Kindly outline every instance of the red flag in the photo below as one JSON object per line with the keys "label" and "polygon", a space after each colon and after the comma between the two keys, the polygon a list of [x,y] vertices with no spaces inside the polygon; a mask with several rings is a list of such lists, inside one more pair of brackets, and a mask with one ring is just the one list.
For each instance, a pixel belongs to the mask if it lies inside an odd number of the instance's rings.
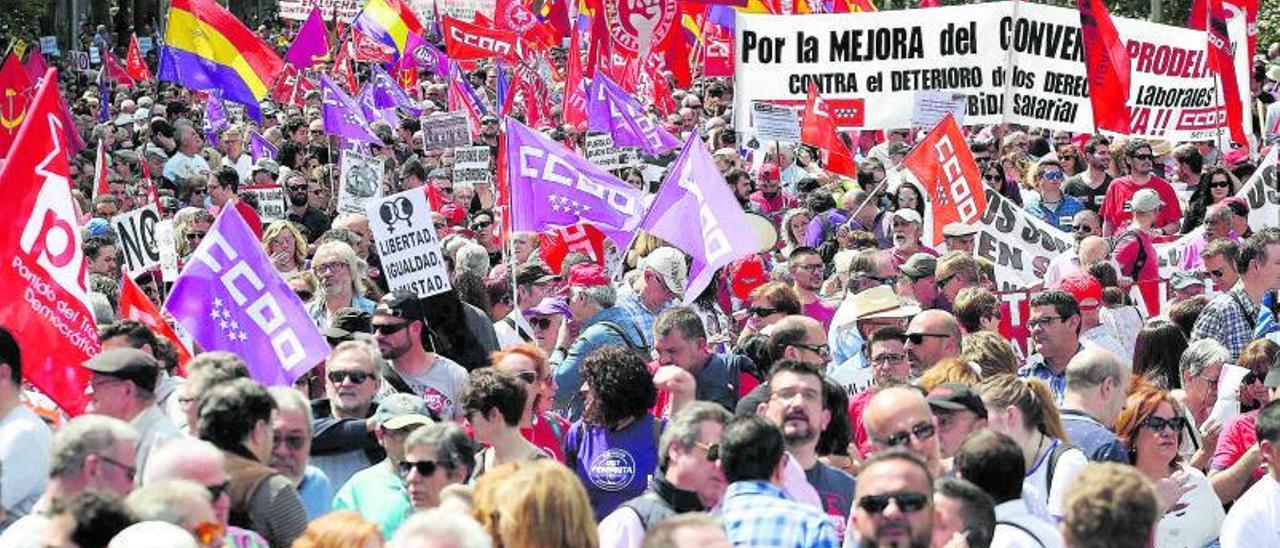
{"label": "red flag", "polygon": [[1231,140],[1239,146],[1249,146],[1243,126],[1244,113],[1236,77],[1234,60],[1227,30],[1228,13],[1223,7],[1222,0],[1208,0],[1207,29],[1208,66],[1217,76],[1222,94]]}
{"label": "red flag", "polygon": [[825,167],[828,171],[856,179],[856,166],[852,160],[852,156],[848,148],[839,137],[836,124],[825,101],[818,94],[816,85],[811,84],[802,125],[801,142],[819,147],[826,153]]}
{"label": "red flag", "polygon": [[[678,8],[676,0],[660,0],[644,3],[627,0],[602,0],[603,10],[596,15],[603,15],[606,20],[610,39],[615,49],[637,54],[656,49],[675,25],[678,17]],[[646,21],[646,25],[636,25],[637,20]]]}
{"label": "red flag", "polygon": [[[1259,4],[1258,0],[1223,0],[1223,6],[1230,12],[1232,17],[1242,15],[1246,18],[1248,37],[1248,59],[1253,59],[1256,53],[1258,28],[1257,19]],[[1195,30],[1206,30],[1207,12],[1207,6],[1208,0],[1193,0],[1186,26]]]}
{"label": "red flag", "polygon": [[340,45],[332,70],[332,73],[336,81],[343,84],[347,87],[347,91],[353,95],[359,92],[358,84],[354,74],[351,51],[353,46],[350,40]]}
{"label": "red flag", "polygon": [[833,5],[833,13],[847,13],[870,12],[876,12],[878,9],[871,0],[834,0]]}
{"label": "red flag", "polygon": [[0,153],[7,153],[16,136],[18,130],[25,118],[27,107],[30,101],[30,90],[33,84],[27,73],[15,53],[11,53],[0,68]]}
{"label": "red flag", "polygon": [[563,118],[565,122],[577,128],[585,126],[587,122],[586,99],[580,44],[580,33],[572,32],[570,36],[570,45],[568,49],[564,97]]}
{"label": "red flag", "polygon": [[942,7],[940,0],[920,0],[919,7],[921,8],[925,8]]}
{"label": "red flag", "polygon": [[45,75],[49,67],[39,48],[33,48],[27,57],[24,63],[24,67],[31,81],[35,82]]}
{"label": "red flag", "polygon": [[136,84],[134,79],[121,61],[112,53],[108,50],[104,50],[102,54],[103,65],[100,70],[104,70],[108,78],[119,85],[129,88],[133,88]]}
{"label": "red flag", "polygon": [[0,256],[5,257],[5,268],[0,268],[0,285],[14,298],[0,299],[0,323],[14,335],[23,351],[23,376],[73,417],[82,413],[87,403],[86,390],[91,373],[80,365],[100,351],[96,324],[88,306],[87,265],[70,189],[66,139],[57,100],[58,91],[56,71],[50,69],[36,93],[26,121],[19,129],[14,146],[24,153],[11,155],[0,171],[0,187],[8,198],[0,202]]}
{"label": "red flag", "polygon": [[539,234],[539,251],[544,262],[555,272],[560,272],[563,260],[570,252],[581,252],[590,256],[599,264],[603,265],[604,257],[604,243],[607,237],[599,229],[589,223],[581,223],[547,231]]}
{"label": "red flag", "polygon": [[594,78],[596,71],[602,69],[607,71],[611,69],[611,51],[612,47],[602,9],[599,5],[600,0],[589,0],[587,2],[597,4],[590,19],[590,30],[586,70],[586,77]]}
{"label": "red flag", "polygon": [[445,35],[446,53],[452,61],[468,61],[495,57],[517,64],[520,60],[518,48],[519,37],[514,32],[490,29],[445,16],[443,21],[442,28]]}
{"label": "red flag", "polygon": [[1130,57],[1120,37],[1102,0],[1077,0],[1085,51],[1085,59],[1095,128],[1110,130],[1124,135],[1130,131],[1130,114],[1127,104],[1130,87]]}
{"label": "red flag", "polygon": [[360,62],[372,62],[380,64],[390,63],[393,59],[396,53],[394,49],[381,42],[366,35],[354,27],[352,28],[354,47],[354,60]]}
{"label": "red flag", "polygon": [[170,340],[175,348],[177,353],[180,370],[185,374],[185,365],[191,360],[192,356],[169,324],[163,318],[156,306],[145,293],[130,276],[126,275],[122,277],[122,284],[119,299],[119,308],[118,315],[120,319],[137,321],[147,326],[157,335]]}
{"label": "red flag", "polygon": [[951,222],[971,223],[976,222],[986,210],[986,199],[980,173],[961,129],[949,113],[915,148],[904,160],[905,164],[925,187],[932,208],[933,230],[931,246],[937,246],[943,242],[943,229]]}
{"label": "red flag", "polygon": [[153,78],[145,62],[139,46],[136,34],[132,34],[131,37],[126,59],[126,68],[130,76],[137,81],[148,81]]}

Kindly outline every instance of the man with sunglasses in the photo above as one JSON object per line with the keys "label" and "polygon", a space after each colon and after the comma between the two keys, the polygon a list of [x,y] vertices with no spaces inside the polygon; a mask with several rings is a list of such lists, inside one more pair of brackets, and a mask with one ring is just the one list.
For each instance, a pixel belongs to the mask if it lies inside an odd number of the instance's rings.
{"label": "man with sunglasses", "polygon": [[1035,294],[1030,301],[1030,316],[1026,323],[1037,351],[1028,357],[1026,363],[1018,372],[1019,376],[1041,379],[1051,389],[1058,405],[1062,405],[1066,389],[1066,370],[1071,359],[1084,348],[1080,340],[1081,324],[1080,305],[1072,294],[1062,290],[1048,290]]}
{"label": "man with sunglasses", "polygon": [[924,461],[931,474],[940,475],[945,471],[941,460],[940,441],[937,435],[937,423],[925,395],[917,388],[903,384],[881,387],[872,397],[863,412],[862,421],[872,449],[870,455],[899,447],[908,450]]}
{"label": "man with sunglasses", "polygon": [[324,366],[326,397],[312,401],[312,439],[310,446],[311,464],[320,469],[334,486],[342,486],[354,473],[386,458],[384,451],[373,434],[376,425],[370,418],[378,407],[374,399],[381,383],[381,376],[377,365],[378,353],[370,342],[361,340],[340,343],[329,356]]}
{"label": "man with sunglasses", "polygon": [[285,188],[289,203],[287,220],[304,227],[309,238],[313,241],[330,229],[331,223],[329,216],[317,209],[310,206],[309,193],[309,181],[300,173],[293,173],[285,180]]}
{"label": "man with sunglasses", "polygon": [[560,277],[553,273],[540,263],[531,262],[522,264],[516,267],[515,282],[515,305],[507,315],[493,324],[500,348],[506,349],[522,343],[530,343],[535,341],[535,329],[525,316],[525,312],[540,305],[543,299],[555,292]]}
{"label": "man with sunglasses", "polygon": [[1093,135],[1086,143],[1082,152],[1086,165],[1086,170],[1066,179],[1062,189],[1068,196],[1074,197],[1080,201],[1084,207],[1091,211],[1096,212],[1100,209],[1108,189],[1113,179],[1107,172],[1111,164],[1109,141],[1104,135]]}
{"label": "man with sunglasses", "polygon": [[935,283],[937,294],[932,302],[921,302],[922,307],[933,308],[949,312],[960,291],[966,287],[983,286],[994,289],[984,275],[981,267],[974,255],[964,251],[949,251],[937,259],[934,271]]}
{"label": "man with sunglasses", "polygon": [[1147,141],[1140,139],[1133,139],[1126,144],[1125,151],[1129,166],[1129,175],[1113,180],[1109,186],[1099,212],[1104,221],[1103,225],[1104,235],[1111,236],[1127,226],[1132,217],[1132,209],[1131,200],[1139,190],[1148,189],[1155,191],[1165,207],[1160,210],[1153,226],[1160,234],[1169,235],[1177,234],[1182,218],[1182,212],[1178,197],[1169,182],[1153,173],[1153,159],[1152,148]]}
{"label": "man with sunglasses", "polygon": [[960,342],[961,336],[959,324],[953,315],[944,310],[930,309],[916,315],[909,324],[905,336],[906,343],[904,347],[909,363],[912,378],[918,377],[925,369],[947,357],[957,357],[960,353]]}
{"label": "man with sunglasses", "polygon": [[431,415],[441,420],[461,420],[463,413],[458,401],[469,380],[466,369],[454,361],[434,351],[434,335],[427,323],[425,303],[410,291],[401,289],[385,295],[378,304],[373,315],[374,336],[383,357],[387,360],[381,371],[384,382],[379,392],[385,396],[396,392],[414,394],[424,400]]}
{"label": "man with sunglasses", "polygon": [[1218,239],[1210,242],[1199,254],[1202,269],[1212,281],[1214,291],[1219,293],[1229,291],[1239,280],[1239,275],[1235,264],[1240,252],[1239,242],[1229,239]]}
{"label": "man with sunglasses", "polygon": [[902,449],[893,449],[880,452],[870,458],[859,476],[852,523],[857,528],[862,547],[898,547],[925,548],[931,545],[934,525],[933,490],[933,474],[927,463],[916,454]]}
{"label": "man with sunglasses", "polygon": [[277,413],[273,421],[274,441],[269,465],[292,481],[302,500],[309,520],[315,519],[329,511],[331,507],[333,491],[329,478],[318,468],[309,464],[309,455],[312,442],[312,415],[309,403],[304,395],[291,387],[277,386],[268,389],[277,406]]}
{"label": "man with sunglasses", "polygon": [[1196,322],[1190,337],[1191,341],[1207,338],[1215,339],[1224,344],[1231,353],[1233,363],[1247,344],[1254,339],[1257,325],[1261,320],[1261,307],[1266,305],[1275,310],[1276,290],[1280,283],[1280,229],[1272,227],[1259,231],[1242,243],[1236,265],[1241,280],[1229,290],[1216,296],[1205,308]]}
{"label": "man with sunglasses", "polygon": [[359,512],[365,519],[378,524],[385,538],[391,538],[399,526],[413,511],[400,466],[406,461],[405,443],[408,436],[421,427],[432,423],[428,407],[422,399],[410,394],[393,394],[383,398],[371,421],[376,425],[375,435],[386,452],[386,459],[356,473],[339,489],[333,500],[333,511],[348,510]]}
{"label": "man with sunglasses", "polygon": [[142,477],[142,486],[170,480],[186,480],[201,485],[207,490],[216,518],[216,523],[224,528],[224,539],[228,546],[265,546],[267,541],[254,531],[229,525],[231,498],[227,473],[223,468],[224,460],[221,452],[209,442],[189,437],[174,440],[160,447],[151,455],[146,473]]}
{"label": "man with sunglasses", "polygon": [[645,493],[624,503],[599,524],[600,546],[624,548],[639,548],[647,531],[669,518],[685,513],[706,511],[718,505],[726,488],[723,475],[718,465],[721,431],[732,416],[725,409],[711,402],[692,402],[678,412],[667,425],[659,440],[659,473],[651,477]]}
{"label": "man with sunglasses", "polygon": [[937,264],[937,258],[926,253],[915,253],[909,259],[897,268],[901,275],[898,279],[896,291],[905,298],[913,299],[923,307],[928,308],[937,308],[939,304],[938,286],[935,276]]}
{"label": "man with sunglasses", "polygon": [[1059,230],[1072,231],[1071,223],[1075,215],[1084,209],[1083,204],[1075,198],[1063,193],[1062,188],[1065,175],[1060,163],[1050,160],[1043,160],[1036,165],[1034,178],[1039,192],[1038,198],[1029,201],[1024,207],[1028,212]]}

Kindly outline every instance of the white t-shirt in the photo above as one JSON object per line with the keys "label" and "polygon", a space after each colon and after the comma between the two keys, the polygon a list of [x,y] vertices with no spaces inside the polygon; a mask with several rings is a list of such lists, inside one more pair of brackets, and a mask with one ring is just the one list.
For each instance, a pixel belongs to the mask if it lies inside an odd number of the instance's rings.
{"label": "white t-shirt", "polygon": [[1181,469],[1189,475],[1192,489],[1179,500],[1187,505],[1181,510],[1165,514],[1158,523],[1156,546],[1161,547],[1196,547],[1205,546],[1217,539],[1225,516],[1221,503],[1204,474],[1193,467],[1182,465]]}
{"label": "white t-shirt", "polygon": [[1060,532],[1047,522],[1031,513],[1022,500],[1012,500],[996,505],[995,512],[997,522],[991,544],[991,548],[1061,548],[1064,544]]}
{"label": "white t-shirt", "polygon": [[52,431],[36,414],[24,406],[18,405],[14,410],[0,420],[0,505],[8,510],[7,522],[11,522],[27,514],[45,490],[48,480],[52,438]]}
{"label": "white t-shirt", "polygon": [[201,176],[203,174],[211,170],[207,162],[203,157],[198,155],[192,156],[187,156],[179,151],[165,163],[163,170],[163,174],[168,180],[175,181],[181,179]]}
{"label": "white t-shirt", "polygon": [[221,161],[221,165],[234,168],[240,176],[241,184],[246,185],[251,184],[252,180],[252,170],[254,165],[251,155],[243,151],[236,161],[232,161],[229,157],[224,156]]}
{"label": "white t-shirt", "polygon": [[1270,472],[1257,482],[1240,497],[1226,516],[1221,529],[1220,545],[1224,548],[1237,548],[1247,546],[1251,548],[1280,548],[1280,486]]}
{"label": "white t-shirt", "polygon": [[1040,493],[1049,515],[1054,523],[1061,522],[1065,513],[1065,499],[1068,491],[1075,478],[1089,463],[1087,456],[1077,448],[1071,448],[1062,453],[1057,460],[1052,485],[1047,485],[1047,461],[1054,448],[1062,442],[1055,439],[1048,446],[1024,481],[1024,485],[1029,485],[1036,493]]}
{"label": "white t-shirt", "polygon": [[[425,373],[418,375],[407,375],[402,372],[397,371],[414,392],[423,398],[429,410],[442,420],[459,420],[464,416],[458,401],[470,378],[465,368],[453,361],[443,356],[436,355],[434,364]],[[384,381],[380,391],[384,396],[395,392],[394,387]]]}

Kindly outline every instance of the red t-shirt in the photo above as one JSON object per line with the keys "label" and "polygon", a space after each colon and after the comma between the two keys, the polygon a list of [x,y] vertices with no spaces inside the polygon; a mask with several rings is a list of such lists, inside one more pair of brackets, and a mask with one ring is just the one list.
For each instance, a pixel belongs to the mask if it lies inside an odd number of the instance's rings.
{"label": "red t-shirt", "polygon": [[[1159,279],[1159,262],[1154,245],[1154,241],[1150,235],[1137,230],[1131,230],[1126,227],[1123,231],[1118,229],[1116,235],[1115,261],[1121,266],[1120,275],[1133,278],[1135,282],[1141,282]],[[1146,255],[1145,262],[1135,271],[1136,263],[1142,249],[1145,249]]]}
{"label": "red t-shirt", "polygon": [[803,306],[802,309],[803,314],[819,321],[822,323],[824,331],[829,329],[835,313],[835,308],[827,304],[819,298]]}
{"label": "red t-shirt", "polygon": [[851,397],[848,409],[849,418],[853,426],[854,441],[860,455],[864,459],[868,457],[874,448],[863,424],[862,415],[871,398],[876,391],[875,387],[871,387]]}
{"label": "red t-shirt", "polygon": [[[1255,422],[1259,411],[1253,411],[1230,419],[1223,428],[1218,439],[1218,443],[1211,461],[1211,470],[1225,470],[1237,462],[1256,442]],[[1252,480],[1257,481],[1262,477],[1265,471],[1263,466],[1259,466],[1252,472]]]}
{"label": "red t-shirt", "polygon": [[569,425],[567,421],[555,415],[549,414],[535,416],[532,428],[522,428],[521,432],[524,437],[533,444],[554,457],[558,462],[564,462],[565,457],[561,443],[562,436],[568,429]]}
{"label": "red t-shirt", "polygon": [[1103,220],[1112,224],[1118,231],[1132,220],[1132,212],[1129,201],[1138,190],[1145,188],[1156,190],[1165,206],[1159,212],[1155,226],[1160,227],[1181,221],[1182,211],[1175,191],[1167,181],[1153,175],[1145,185],[1136,184],[1129,175],[1115,179],[1109,186],[1099,213]]}

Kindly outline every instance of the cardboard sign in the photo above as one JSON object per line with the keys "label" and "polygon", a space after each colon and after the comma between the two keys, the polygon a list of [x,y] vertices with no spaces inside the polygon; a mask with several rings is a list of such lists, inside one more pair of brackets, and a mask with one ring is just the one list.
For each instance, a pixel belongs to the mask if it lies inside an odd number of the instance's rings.
{"label": "cardboard sign", "polygon": [[912,119],[912,127],[933,127],[944,119],[950,113],[958,124],[963,125],[966,112],[967,98],[966,94],[929,90],[916,91]]}
{"label": "cardboard sign", "polygon": [[382,158],[367,156],[348,150],[343,152],[339,185],[338,209],[342,212],[363,213],[368,203],[381,195],[383,178],[385,168]]}
{"label": "cardboard sign", "polygon": [[77,70],[86,71],[90,69],[90,57],[88,52],[80,51],[69,51],[68,54],[70,65]]}
{"label": "cardboard sign", "polygon": [[425,193],[420,189],[412,189],[369,202],[365,210],[390,290],[405,288],[411,290],[422,298],[449,290],[451,286],[444,257],[431,218],[431,210]]}
{"label": "cardboard sign", "polygon": [[59,56],[60,53],[56,36],[43,36],[39,38],[39,44],[41,53],[48,55]]}
{"label": "cardboard sign", "polygon": [[253,194],[257,199],[257,212],[264,225],[287,218],[286,198],[284,188],[280,185],[256,185],[243,188],[241,192]]}
{"label": "cardboard sign", "polygon": [[762,141],[800,142],[801,136],[800,120],[797,109],[761,102],[752,102],[752,114],[757,137]]}
{"label": "cardboard sign", "polygon": [[491,154],[489,146],[477,146],[473,147],[461,147],[456,150],[454,156],[453,179],[455,183],[470,183],[474,185],[487,184],[491,179],[494,171],[490,169]]}
{"label": "cardboard sign", "polygon": [[421,127],[424,137],[424,149],[429,151],[470,145],[470,136],[467,115],[461,112],[452,112],[448,113],[438,113],[420,119]]}
{"label": "cardboard sign", "polygon": [[172,220],[163,220],[155,224],[155,237],[159,246],[160,256],[160,266],[163,280],[167,282],[174,282],[180,273]]}
{"label": "cardboard sign", "polygon": [[160,249],[155,233],[156,224],[160,221],[160,216],[154,204],[149,205],[113,217],[110,223],[118,235],[118,244],[125,257],[126,272],[132,277],[145,270],[160,265],[161,258]]}

